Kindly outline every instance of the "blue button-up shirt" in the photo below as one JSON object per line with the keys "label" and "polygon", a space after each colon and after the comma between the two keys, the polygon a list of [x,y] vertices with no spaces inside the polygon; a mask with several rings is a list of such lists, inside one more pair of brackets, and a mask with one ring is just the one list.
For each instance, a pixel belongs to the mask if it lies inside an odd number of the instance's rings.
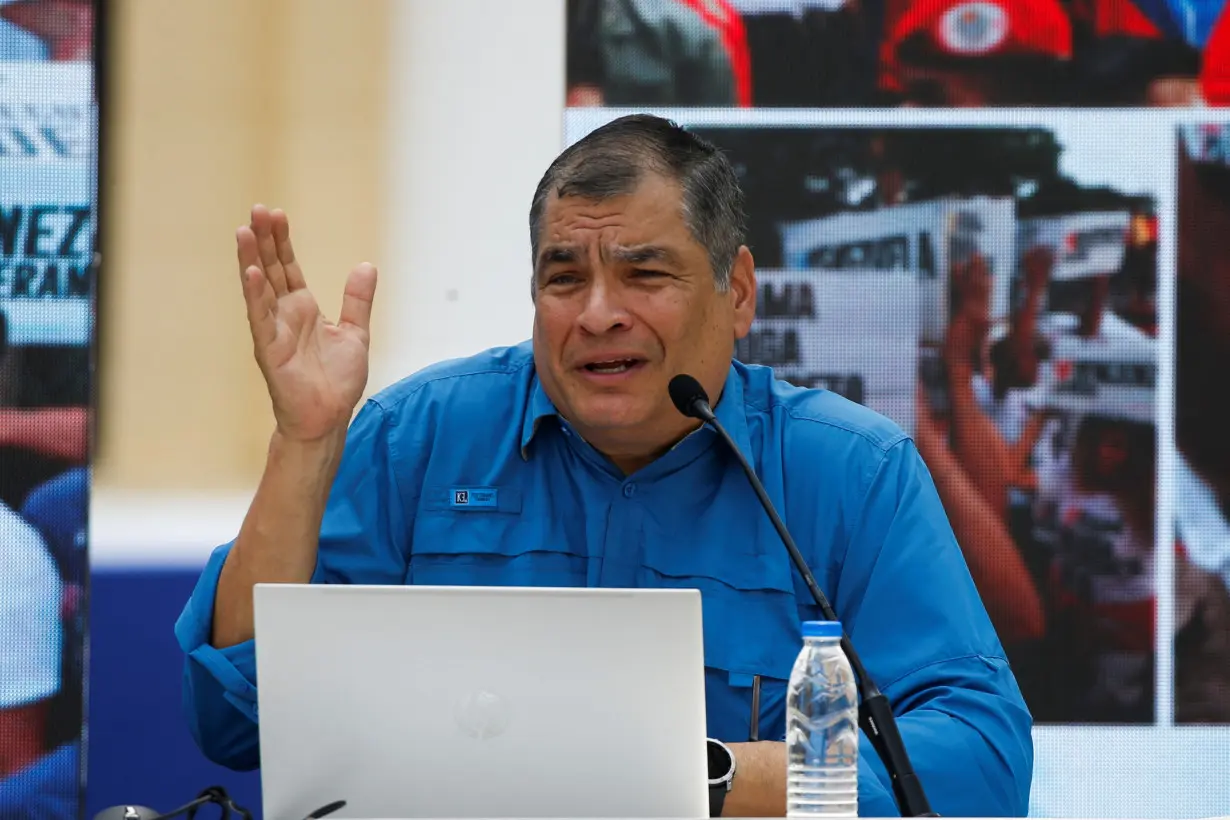
{"label": "blue button-up shirt", "polygon": [[[657,460],[631,475],[624,475],[562,420],[536,376],[529,343],[431,367],[369,399],[353,421],[322,525],[314,583],[695,588],[702,596],[708,734],[733,743],[749,739],[753,676],[761,676],[760,738],[784,740],[786,683],[801,644],[800,621],[822,618],[740,468],[710,427],[698,429]],[[894,704],[907,749],[935,810],[946,816],[1023,816],[1027,810],[1033,762],[1031,719],[925,467],[911,440],[889,420],[829,392],[798,389],[774,378],[770,369],[733,362],[715,412],[757,472],[876,682]],[[192,734],[208,758],[235,769],[259,765],[254,642],[218,649],[208,645],[215,591],[230,543],[215,550],[175,629],[185,654],[185,706]],[[864,735],[860,759],[860,812],[873,817],[898,814],[885,770]]]}

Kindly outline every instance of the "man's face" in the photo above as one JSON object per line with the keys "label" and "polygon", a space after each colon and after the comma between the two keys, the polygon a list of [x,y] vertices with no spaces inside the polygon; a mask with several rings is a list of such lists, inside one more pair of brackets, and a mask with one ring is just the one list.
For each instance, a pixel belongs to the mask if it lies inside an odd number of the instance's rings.
{"label": "man's face", "polygon": [[535,276],[536,308],[534,330],[535,362],[540,380],[555,405],[585,439],[629,471],[645,464],[695,425],[678,412],[669,398],[668,381],[684,372],[698,378],[716,405],[728,372],[736,339],[748,333],[755,311],[755,279],[750,251],[741,247],[727,292],[718,292],[706,250],[694,240],[683,219],[680,185],[657,175],[647,174],[631,194],[600,201],[553,197],[546,204]]}

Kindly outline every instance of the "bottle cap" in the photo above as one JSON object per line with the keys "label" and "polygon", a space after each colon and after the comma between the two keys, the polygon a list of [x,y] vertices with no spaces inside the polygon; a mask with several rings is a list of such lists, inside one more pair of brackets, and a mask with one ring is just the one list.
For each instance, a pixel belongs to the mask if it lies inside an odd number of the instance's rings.
{"label": "bottle cap", "polygon": [[802,623],[802,634],[804,638],[833,638],[840,639],[843,633],[841,623],[837,621],[806,621]]}

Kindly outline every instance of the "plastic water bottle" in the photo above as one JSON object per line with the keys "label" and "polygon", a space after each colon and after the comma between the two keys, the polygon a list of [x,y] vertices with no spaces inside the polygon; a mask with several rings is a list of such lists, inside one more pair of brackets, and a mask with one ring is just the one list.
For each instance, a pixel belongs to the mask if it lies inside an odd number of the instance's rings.
{"label": "plastic water bottle", "polygon": [[857,721],[858,698],[855,676],[840,643],[842,628],[840,622],[813,621],[802,624],[804,644],[791,672],[786,704],[788,773],[787,788],[787,817],[856,817],[858,813],[858,769],[859,733]]}

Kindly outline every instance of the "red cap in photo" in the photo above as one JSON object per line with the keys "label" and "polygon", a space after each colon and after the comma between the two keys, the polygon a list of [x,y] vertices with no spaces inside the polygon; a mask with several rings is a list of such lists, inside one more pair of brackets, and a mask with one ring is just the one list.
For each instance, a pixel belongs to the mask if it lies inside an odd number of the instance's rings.
{"label": "red cap in photo", "polygon": [[888,45],[896,53],[906,46],[913,57],[926,55],[942,59],[1034,56],[1065,60],[1072,55],[1072,32],[1069,17],[1056,0],[916,0],[891,28]]}

